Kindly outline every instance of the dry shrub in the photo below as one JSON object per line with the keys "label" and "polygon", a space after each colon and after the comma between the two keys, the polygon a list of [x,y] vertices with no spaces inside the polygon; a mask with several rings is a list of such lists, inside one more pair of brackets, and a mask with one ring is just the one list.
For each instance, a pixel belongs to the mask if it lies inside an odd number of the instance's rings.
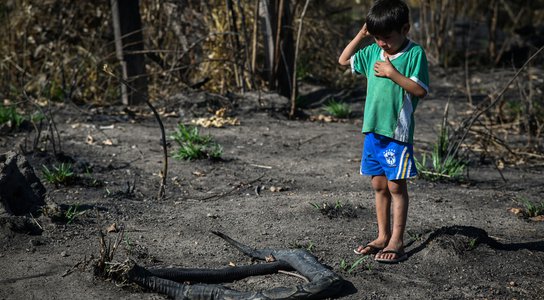
{"label": "dry shrub", "polygon": [[[203,58],[202,63],[198,71],[200,77],[209,77],[213,80],[210,86],[211,91],[222,93],[222,94],[229,90],[240,90],[243,85],[247,86],[251,84],[249,80],[248,58],[244,57],[245,52],[243,47],[236,49],[238,46],[251,44],[251,40],[245,40],[248,36],[243,34],[242,29],[253,27],[253,13],[250,9],[251,5],[244,5],[245,9],[240,10],[238,6],[234,5],[233,8],[234,12],[237,16],[237,21],[236,28],[239,32],[235,32],[229,21],[230,16],[226,8],[225,1],[217,1],[210,1],[207,13],[203,15],[205,22],[210,30],[208,38],[203,45]],[[240,17],[242,13],[246,16],[245,20],[252,20],[242,24],[242,18]]]}
{"label": "dry shrub", "polygon": [[101,62],[110,59],[113,47],[109,40],[111,35],[110,14],[108,1],[78,2],[64,0],[50,1],[41,1],[24,0],[20,1],[8,1],[1,6],[0,25],[4,32],[11,33],[0,37],[0,53],[3,58],[0,62],[4,84],[2,88],[3,98],[20,102],[24,90],[30,97],[41,101],[45,100],[60,101],[68,98],[81,103],[102,103],[112,101],[116,95],[116,90],[111,88],[107,78],[102,78],[98,71],[98,66]]}
{"label": "dry shrub", "polygon": [[142,19],[144,40],[147,57],[147,70],[149,78],[149,93],[152,99],[165,97],[186,87],[194,82],[194,73],[199,67],[202,43],[207,34],[206,25],[203,21],[203,8],[206,4],[199,1],[158,1],[144,0],[139,3]]}
{"label": "dry shrub", "polygon": [[[18,1],[6,1],[0,4],[0,27],[5,34],[0,36],[0,71],[3,84],[0,88],[0,97],[15,102],[24,101],[23,92],[40,102],[70,100],[78,103],[106,105],[119,102],[119,84],[99,71],[105,62],[115,68],[117,64],[114,45],[109,1],[77,2],[65,0],[22,0]],[[232,1],[236,20],[236,29],[232,26],[225,1],[159,1],[144,0],[140,1],[151,99],[163,97],[208,79],[203,88],[215,92],[238,91],[263,87],[263,79],[257,74],[251,74],[250,67],[252,36],[256,1],[244,2]],[[347,1],[313,1],[308,13],[300,52],[299,73],[327,83],[337,83],[339,68],[336,62],[339,49],[346,41],[341,33],[345,28],[335,29],[338,22],[350,23],[352,18],[342,8],[352,4]],[[261,32],[257,42],[257,71],[263,71],[265,59]],[[293,1],[292,7],[295,24],[303,5],[302,1]],[[360,20],[362,13],[355,16]]]}
{"label": "dry shrub", "polygon": [[[120,85],[99,72],[102,64],[116,65],[109,0],[78,2],[63,0],[8,0],[0,3],[0,27],[5,34],[0,36],[0,78],[4,84],[0,88],[0,97],[15,101],[22,100],[23,90],[35,99],[59,101],[69,99],[78,103],[99,104],[118,103]],[[232,1],[232,10],[236,16],[236,28],[232,23],[225,1],[168,0],[163,1],[141,0],[140,4],[144,34],[151,99],[164,97],[187,87],[206,83],[202,88],[215,92],[238,91],[262,88],[265,58],[262,32],[257,35],[257,74],[250,73],[252,34],[256,1]],[[313,0],[308,9],[304,23],[297,73],[299,77],[316,80],[324,84],[340,87],[350,86],[360,79],[350,76],[339,76],[345,69],[337,65],[338,54],[362,25],[370,2],[339,0],[332,1]],[[444,33],[453,31],[455,22],[467,17],[482,22],[482,11],[489,10],[486,4],[450,0],[408,1],[412,7],[414,22],[418,21],[423,34],[418,39],[425,45],[430,45],[429,55],[434,57],[449,56],[446,51],[452,43]],[[290,28],[295,29],[305,0],[290,1],[293,21]],[[506,21],[498,28],[508,33],[515,25],[505,6],[501,4],[499,13]],[[534,1],[534,9],[525,9],[527,15],[537,23],[542,21],[541,1]],[[431,8],[432,15],[418,16],[419,5]],[[511,1],[505,1],[514,12],[521,6]],[[441,3],[451,4],[444,14],[440,14]],[[440,31],[444,34],[441,44],[435,41]],[[445,20],[441,28],[439,20]],[[414,35],[418,32],[414,24]],[[440,61],[448,58],[436,58]]]}
{"label": "dry shrub", "polygon": [[360,81],[360,79],[353,76],[338,76],[347,69],[337,63],[340,52],[355,35],[358,30],[362,27],[366,13],[362,8],[352,8],[345,10],[342,8],[349,7],[341,2],[336,2],[317,3],[322,1],[313,2],[307,11],[307,15],[304,21],[304,31],[297,69],[300,78],[313,79],[328,85],[334,85],[338,86],[351,85],[356,81]]}

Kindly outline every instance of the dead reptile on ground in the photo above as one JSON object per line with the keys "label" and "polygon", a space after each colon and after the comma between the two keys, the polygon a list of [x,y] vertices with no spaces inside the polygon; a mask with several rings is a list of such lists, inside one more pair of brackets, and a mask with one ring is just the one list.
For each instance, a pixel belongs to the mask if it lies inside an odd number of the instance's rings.
{"label": "dead reptile on ground", "polygon": [[[303,249],[276,250],[270,249],[256,250],[242,244],[219,232],[213,232],[246,255],[256,259],[269,261],[273,258],[273,262],[262,264],[229,268],[216,270],[202,269],[179,269],[175,268],[157,269],[148,269],[134,264],[127,275],[129,280],[142,286],[176,299],[183,299],[190,300],[195,299],[204,300],[227,299],[231,300],[304,299],[320,299],[337,296],[345,291],[344,286],[347,282],[338,275],[318,262],[315,257]],[[281,287],[260,291],[243,292],[229,289],[223,286],[203,283],[210,283],[229,282],[251,276],[276,273],[280,270],[296,270],[310,281],[293,287]],[[184,284],[179,282],[201,282],[197,284]]]}

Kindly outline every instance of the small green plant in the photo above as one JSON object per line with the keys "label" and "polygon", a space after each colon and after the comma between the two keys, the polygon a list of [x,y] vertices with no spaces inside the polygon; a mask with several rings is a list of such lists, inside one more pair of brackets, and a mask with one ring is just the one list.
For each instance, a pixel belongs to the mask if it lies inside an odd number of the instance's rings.
{"label": "small green plant", "polygon": [[93,175],[90,169],[88,168],[86,168],[85,172],[85,176],[80,179],[85,179],[85,185],[91,187],[99,187],[103,185],[103,182],[95,177]]}
{"label": "small green plant", "polygon": [[[369,259],[369,256],[363,256],[355,261],[347,271],[349,275],[350,274],[354,271],[357,267],[365,262]],[[370,264],[368,263],[365,265],[366,269],[370,270],[371,268]]]}
{"label": "small green plant", "polygon": [[310,76],[311,70],[311,62],[308,56],[302,56],[298,59],[296,69],[296,74],[297,78],[302,80],[303,79],[309,76]]}
{"label": "small green plant", "polygon": [[345,259],[342,259],[339,265],[339,268],[344,271],[346,271],[348,267],[348,265]]}
{"label": "small green plant", "polygon": [[357,211],[356,213],[357,208],[354,208],[351,204],[347,203],[348,204],[342,204],[341,200],[337,200],[333,203],[325,202],[321,203],[313,202],[308,202],[313,208],[329,218],[335,218],[342,217],[353,218],[357,216]]}
{"label": "small green plant", "polygon": [[478,240],[477,238],[471,238],[468,243],[468,246],[469,250],[472,250],[476,248]]}
{"label": "small green plant", "polygon": [[367,261],[369,260],[369,256],[364,256],[351,263],[347,262],[344,258],[340,261],[339,268],[343,271],[347,271],[348,274],[350,274],[357,268],[363,264],[364,264],[364,268],[368,270],[371,270],[371,264]]}
{"label": "small green plant", "polygon": [[339,102],[333,99],[333,100],[329,101],[325,106],[325,111],[332,116],[339,118],[348,118],[351,113],[351,109],[347,103]]}
{"label": "small green plant", "polygon": [[207,158],[214,159],[220,159],[224,150],[219,144],[212,140],[212,136],[204,136],[200,135],[197,127],[187,127],[183,124],[180,123],[175,133],[171,137],[181,148],[174,154],[174,158],[187,160]]}
{"label": "small green plant", "polygon": [[125,236],[124,241],[125,247],[124,247],[126,251],[129,255],[133,255],[132,254],[134,250],[135,244],[130,240],[128,236]]}
{"label": "small green plant", "polygon": [[63,184],[65,185],[70,183],[75,177],[75,175],[70,164],[61,163],[59,166],[55,166],[51,169],[47,168],[44,164],[42,167],[42,172],[44,176],[46,181],[50,183],[56,185]]}
{"label": "small green plant", "polygon": [[433,150],[430,155],[430,167],[427,161],[427,155],[423,154],[421,161],[415,159],[416,166],[422,178],[433,181],[441,180],[445,179],[456,180],[462,177],[466,167],[466,163],[458,158],[451,156],[448,152],[450,144],[449,141],[449,133],[447,125],[447,108],[446,108],[443,121],[440,129],[440,133],[438,137],[438,141],[433,145]]}
{"label": "small green plant", "polygon": [[308,203],[314,208],[317,210],[321,210],[322,208],[320,204],[313,202]]}
{"label": "small green plant", "polygon": [[537,203],[529,200],[525,198],[521,198],[521,201],[524,208],[524,212],[527,217],[535,217],[540,215],[544,215],[544,202]]}
{"label": "small green plant", "polygon": [[304,249],[309,252],[312,253],[315,249],[315,244],[311,241],[310,241],[305,244],[302,244],[297,242],[293,242],[289,244],[289,247],[293,249]]}
{"label": "small green plant", "polygon": [[406,233],[409,237],[409,240],[412,241],[417,241],[421,240],[422,236],[422,234],[418,233],[413,233],[409,231],[406,231]]}
{"label": "small green plant", "polygon": [[308,243],[306,247],[306,250],[309,252],[313,252],[314,248],[315,248],[315,244],[311,241],[309,242]]}
{"label": "small green plant", "polygon": [[19,114],[15,108],[16,107],[2,105],[1,107],[0,105],[0,124],[11,123],[12,128],[13,127],[19,127],[25,119],[23,115]]}
{"label": "small green plant", "polygon": [[77,204],[75,205],[71,205],[68,209],[64,214],[64,216],[67,222],[67,224],[70,224],[75,221],[76,218],[84,214],[86,212],[84,211],[80,211],[79,209],[79,205]]}
{"label": "small green plant", "polygon": [[421,177],[433,181],[448,179],[454,180],[461,178],[466,168],[466,164],[462,161],[456,159],[452,157],[443,158],[437,151],[433,151],[430,156],[430,166],[428,166],[427,161],[427,156],[428,155],[424,154],[421,161],[415,159],[416,166],[420,173]]}
{"label": "small green plant", "polygon": [[35,112],[30,115],[30,122],[31,122],[35,124],[40,122],[44,120],[45,119],[45,115],[43,113],[39,112]]}

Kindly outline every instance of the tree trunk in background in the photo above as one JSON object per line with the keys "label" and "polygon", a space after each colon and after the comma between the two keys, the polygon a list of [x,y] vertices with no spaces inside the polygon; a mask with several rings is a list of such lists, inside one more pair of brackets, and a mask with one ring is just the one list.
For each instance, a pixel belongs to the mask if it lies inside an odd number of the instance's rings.
{"label": "tree trunk in background", "polygon": [[293,73],[294,61],[294,51],[292,23],[291,13],[289,3],[291,1],[279,0],[261,0],[259,4],[259,12],[261,25],[260,27],[263,33],[264,41],[264,48],[266,60],[265,63],[265,71],[268,82],[269,88],[277,91],[282,95],[289,98],[292,92],[291,81],[291,74]]}
{"label": "tree trunk in background", "polygon": [[296,71],[296,67],[298,56],[300,45],[301,35],[302,37],[303,22],[310,0],[306,0],[304,7],[300,16],[295,48],[294,58],[293,61],[294,69],[292,75],[292,90],[290,100],[291,98],[291,106],[289,114],[289,117],[292,118],[294,117],[296,110],[296,99],[298,92],[298,84]]}
{"label": "tree trunk in background", "polygon": [[273,18],[273,12],[269,11],[272,6],[270,2],[273,2],[273,0],[260,0],[258,6],[259,4],[259,9],[260,27],[262,31],[265,56],[264,73],[265,77],[268,81],[269,88],[274,89],[273,79],[274,51],[274,33],[272,29],[275,23],[275,18]]}
{"label": "tree trunk in background", "polygon": [[145,57],[142,51],[144,49],[142,29],[141,18],[139,10],[139,1],[131,0],[111,0],[117,56],[120,61],[122,67],[123,79],[129,82],[132,87],[139,92],[135,92],[130,89],[126,91],[126,98],[123,94],[123,104],[128,105],[136,105],[144,103],[147,99],[148,93],[148,85],[145,67]]}
{"label": "tree trunk in background", "polygon": [[291,77],[293,73],[294,65],[294,41],[292,21],[292,17],[290,9],[289,1],[279,1],[284,5],[278,9],[283,11],[282,13],[279,43],[279,57],[276,57],[275,62],[277,66],[276,79],[278,93],[288,98],[290,98],[293,89]]}
{"label": "tree trunk in background", "polygon": [[499,4],[497,0],[493,0],[490,4],[489,11],[490,14],[488,22],[489,22],[488,29],[489,27],[488,53],[490,57],[491,61],[494,61],[497,56],[496,42],[496,38],[498,18]]}

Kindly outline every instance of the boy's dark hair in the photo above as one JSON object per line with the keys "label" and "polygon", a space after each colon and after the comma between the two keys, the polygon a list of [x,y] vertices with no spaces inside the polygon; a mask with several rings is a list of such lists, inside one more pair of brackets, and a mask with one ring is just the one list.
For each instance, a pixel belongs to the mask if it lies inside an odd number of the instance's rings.
{"label": "boy's dark hair", "polygon": [[405,2],[401,0],[377,0],[370,9],[367,15],[366,22],[368,32],[372,35],[385,35],[390,33],[394,30],[400,33],[403,26],[409,22],[409,9]]}

